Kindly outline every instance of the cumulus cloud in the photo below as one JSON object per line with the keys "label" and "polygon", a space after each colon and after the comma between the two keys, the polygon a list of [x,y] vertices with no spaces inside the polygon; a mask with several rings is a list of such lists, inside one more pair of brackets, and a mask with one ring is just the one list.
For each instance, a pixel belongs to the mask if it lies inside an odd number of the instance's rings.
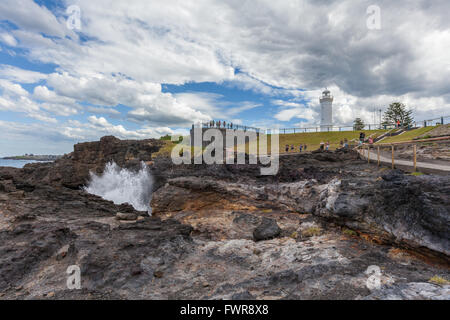
{"label": "cumulus cloud", "polygon": [[1,41],[6,44],[13,47],[17,45],[17,40],[10,34],[5,32],[1,32],[3,33],[0,33],[0,41]]}
{"label": "cumulus cloud", "polygon": [[52,36],[56,36],[63,37],[68,33],[68,29],[64,27],[63,21],[58,21],[52,12],[48,10],[45,6],[40,6],[32,0],[18,0],[10,1],[0,1],[0,20],[7,20],[13,23],[20,28],[26,30],[30,30],[37,33],[43,33]]}
{"label": "cumulus cloud", "polygon": [[[66,126],[65,132],[81,138],[84,129],[90,132],[115,132],[129,137],[142,134],[108,122],[105,116],[120,117],[117,106],[127,106],[124,117],[141,125],[143,130],[149,126],[160,128],[179,127],[213,118],[241,120],[238,113],[261,107],[258,103],[245,101],[231,103],[219,95],[202,92],[167,93],[162,90],[162,84],[178,84],[211,82],[265,96],[274,108],[271,119],[256,119],[253,124],[272,126],[298,119],[302,125],[318,124],[320,106],[318,99],[324,87],[328,87],[334,95],[334,120],[336,124],[349,124],[356,116],[372,123],[374,111],[398,100],[406,103],[418,118],[442,115],[450,110],[450,21],[447,16],[450,6],[449,1],[376,1],[381,10],[381,27],[378,31],[367,28],[367,8],[372,1],[268,1],[218,1],[196,0],[154,2],[143,0],[127,3],[122,1],[90,0],[65,1],[66,6],[76,4],[81,8],[82,31],[68,30],[64,10],[57,9],[53,11],[30,0],[3,0],[0,4],[0,19],[9,21],[15,28],[0,26],[0,41],[10,46],[23,50],[31,61],[57,65],[55,71],[48,75],[0,64],[0,78],[6,81],[1,84],[3,92],[0,108],[7,110],[15,109],[37,118],[38,114],[53,122],[52,114],[66,117],[84,112],[95,113],[85,124]],[[20,84],[41,82],[30,95]]]}
{"label": "cumulus cloud", "polygon": [[36,102],[29,98],[29,94],[21,85],[7,81],[9,80],[0,79],[0,90],[2,94],[0,97],[0,110],[24,113],[29,117],[42,121],[47,122],[56,123],[57,120],[41,110],[40,106]]}
{"label": "cumulus cloud", "polygon": [[1,64],[0,67],[0,78],[16,82],[25,83],[35,83],[41,80],[46,79],[47,75],[42,73],[23,69],[9,65]]}

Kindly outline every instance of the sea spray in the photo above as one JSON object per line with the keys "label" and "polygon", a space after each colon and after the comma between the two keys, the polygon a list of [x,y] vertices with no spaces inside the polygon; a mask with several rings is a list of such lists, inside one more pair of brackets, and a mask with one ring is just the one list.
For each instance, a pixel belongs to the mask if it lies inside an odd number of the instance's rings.
{"label": "sea spray", "polygon": [[104,199],[112,201],[116,204],[129,203],[138,211],[147,211],[151,215],[151,209],[150,204],[153,181],[152,177],[145,163],[142,162],[140,170],[136,172],[120,167],[115,162],[110,162],[105,167],[103,174],[97,175],[91,172],[90,175],[90,181],[87,187],[83,189],[89,193],[102,197]]}

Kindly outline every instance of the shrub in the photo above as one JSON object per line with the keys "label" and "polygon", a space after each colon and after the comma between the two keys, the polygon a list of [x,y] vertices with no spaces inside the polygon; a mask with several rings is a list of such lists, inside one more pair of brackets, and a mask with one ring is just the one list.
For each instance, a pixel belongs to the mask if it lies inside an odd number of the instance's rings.
{"label": "shrub", "polygon": [[298,233],[299,232],[295,231],[291,233],[290,236],[292,239],[297,239],[298,235]]}
{"label": "shrub", "polygon": [[317,236],[320,235],[322,230],[318,227],[310,227],[302,231],[302,236],[307,237]]}
{"label": "shrub", "polygon": [[353,230],[345,228],[341,231],[346,235],[351,236],[356,236],[359,234]]}
{"label": "shrub", "polygon": [[450,284],[450,281],[447,280],[439,276],[434,276],[428,280],[430,281],[429,282],[439,285],[446,285]]}

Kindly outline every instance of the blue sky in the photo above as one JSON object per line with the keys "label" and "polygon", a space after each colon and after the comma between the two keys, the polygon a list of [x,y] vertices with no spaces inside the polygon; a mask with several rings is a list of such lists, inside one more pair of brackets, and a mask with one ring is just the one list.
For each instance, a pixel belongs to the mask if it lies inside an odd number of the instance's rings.
{"label": "blue sky", "polygon": [[[372,110],[382,108],[394,101],[402,101],[412,109],[417,120],[447,114],[449,108],[450,38],[449,23],[444,13],[450,9],[447,2],[441,0],[430,6],[426,1],[406,2],[379,1],[381,25],[375,29],[368,27],[369,1],[287,1],[276,4],[270,1],[135,1],[131,3],[103,0],[89,1],[1,0],[0,8],[0,156],[28,153],[68,153],[76,142],[96,140],[104,135],[114,135],[122,139],[139,139],[179,133],[185,134],[191,123],[215,119],[264,128],[317,126],[320,118],[318,98],[323,88],[328,87],[334,96],[333,122],[338,125],[350,125],[355,117],[361,117],[367,122],[373,122]],[[404,12],[408,19],[398,19],[394,12]],[[418,37],[427,49],[417,48]]]}

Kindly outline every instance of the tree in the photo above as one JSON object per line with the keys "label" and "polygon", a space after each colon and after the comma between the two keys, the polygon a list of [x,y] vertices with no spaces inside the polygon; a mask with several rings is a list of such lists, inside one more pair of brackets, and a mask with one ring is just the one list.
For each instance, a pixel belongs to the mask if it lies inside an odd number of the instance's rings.
{"label": "tree", "polygon": [[399,102],[391,103],[385,112],[383,118],[383,125],[392,125],[392,124],[396,125],[398,120],[401,126],[408,127],[412,125],[413,121],[412,110],[407,110],[405,105]]}
{"label": "tree", "polygon": [[354,121],[353,129],[356,131],[363,130],[365,126],[364,122],[363,121],[361,118],[356,118]]}

